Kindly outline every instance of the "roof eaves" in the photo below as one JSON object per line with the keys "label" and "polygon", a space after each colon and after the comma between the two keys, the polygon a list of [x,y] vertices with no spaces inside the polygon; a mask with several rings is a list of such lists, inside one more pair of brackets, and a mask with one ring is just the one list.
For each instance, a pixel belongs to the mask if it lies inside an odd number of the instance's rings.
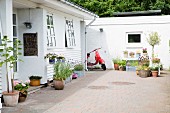
{"label": "roof eaves", "polygon": [[70,0],[57,0],[59,1],[66,4],[71,6],[82,11],[91,15],[97,18],[99,17],[99,16],[92,12],[86,9],[81,6],[78,5],[74,3],[69,1]]}

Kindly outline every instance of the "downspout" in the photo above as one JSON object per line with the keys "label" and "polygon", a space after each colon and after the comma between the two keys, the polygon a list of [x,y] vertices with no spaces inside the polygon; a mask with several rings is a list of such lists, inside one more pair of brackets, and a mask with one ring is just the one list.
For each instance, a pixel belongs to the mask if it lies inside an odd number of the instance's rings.
{"label": "downspout", "polygon": [[87,32],[87,28],[96,20],[96,16],[94,16],[94,18],[89,24],[85,26],[85,70],[88,71],[87,66],[87,40],[86,36]]}

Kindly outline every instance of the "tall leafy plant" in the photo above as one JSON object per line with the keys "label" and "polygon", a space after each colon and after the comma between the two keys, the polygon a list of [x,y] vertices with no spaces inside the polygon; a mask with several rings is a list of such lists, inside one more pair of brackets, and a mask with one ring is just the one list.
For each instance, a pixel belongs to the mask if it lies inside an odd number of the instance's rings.
{"label": "tall leafy plant", "polygon": [[20,46],[22,45],[20,40],[16,39],[13,43],[13,48],[10,44],[12,43],[7,36],[4,36],[2,40],[2,44],[0,46],[3,48],[1,49],[0,49],[2,60],[0,63],[0,65],[1,67],[4,63],[5,65],[6,73],[7,89],[8,94],[9,92],[9,77],[11,78],[11,82],[12,92],[14,92],[14,83],[13,85],[14,81],[13,83],[14,78],[14,74],[13,70],[14,72],[13,68],[17,61],[23,61],[17,57],[22,54],[18,51],[21,50]]}
{"label": "tall leafy plant", "polygon": [[160,37],[157,32],[152,32],[151,34],[150,32],[148,39],[147,37],[147,41],[152,47],[152,60],[154,57],[154,47],[155,45],[159,45],[161,40]]}

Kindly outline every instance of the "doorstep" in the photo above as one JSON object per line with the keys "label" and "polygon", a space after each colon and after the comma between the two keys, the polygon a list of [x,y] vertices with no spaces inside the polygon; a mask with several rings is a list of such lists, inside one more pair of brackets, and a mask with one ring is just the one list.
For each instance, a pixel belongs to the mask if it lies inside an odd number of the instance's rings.
{"label": "doorstep", "polygon": [[38,91],[42,88],[46,86],[43,85],[39,85],[41,86],[30,86],[27,91],[28,91],[28,94],[34,93]]}

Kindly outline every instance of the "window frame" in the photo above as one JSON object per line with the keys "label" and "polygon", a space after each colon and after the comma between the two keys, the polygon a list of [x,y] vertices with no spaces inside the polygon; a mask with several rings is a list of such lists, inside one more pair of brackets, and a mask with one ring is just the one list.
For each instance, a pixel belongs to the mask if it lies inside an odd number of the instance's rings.
{"label": "window frame", "polygon": [[46,28],[47,30],[47,47],[49,48],[53,48],[57,46],[56,38],[55,31],[54,22],[54,18],[53,14],[48,13],[46,16],[46,20],[47,24]]}
{"label": "window frame", "polygon": [[[132,32],[126,32],[126,46],[129,47],[142,47],[143,39],[143,32],[141,31],[136,31]],[[129,36],[128,38],[129,34],[140,34],[140,42],[138,43],[139,42],[135,43],[129,43],[128,40]]]}
{"label": "window frame", "polygon": [[75,34],[74,25],[74,21],[69,19],[66,19],[65,17],[65,47],[68,48],[72,48],[76,47],[76,41]]}

